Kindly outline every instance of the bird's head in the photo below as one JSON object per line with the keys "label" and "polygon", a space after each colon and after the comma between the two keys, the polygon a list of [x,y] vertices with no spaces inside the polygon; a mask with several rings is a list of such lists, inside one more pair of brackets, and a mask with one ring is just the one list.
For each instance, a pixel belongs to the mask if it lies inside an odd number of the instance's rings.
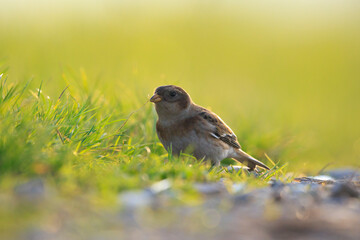
{"label": "bird's head", "polygon": [[185,90],[177,86],[171,85],[167,85],[165,86],[161,86],[156,89],[153,96],[150,99],[151,102],[155,103],[155,107],[159,117],[160,118],[168,119],[176,117],[181,114],[189,108],[192,102],[190,97]]}

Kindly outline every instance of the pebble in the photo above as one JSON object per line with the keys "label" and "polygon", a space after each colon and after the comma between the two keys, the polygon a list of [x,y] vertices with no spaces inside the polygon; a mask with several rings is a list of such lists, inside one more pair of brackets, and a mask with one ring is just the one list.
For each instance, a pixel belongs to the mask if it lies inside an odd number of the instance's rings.
{"label": "pebble", "polygon": [[146,190],[130,190],[132,191],[127,191],[123,192],[118,195],[118,203],[125,207],[124,208],[128,209],[132,209],[144,207],[148,206],[153,203],[154,197],[154,196],[150,191]]}
{"label": "pebble", "polygon": [[359,193],[355,186],[352,183],[348,182],[344,182],[346,183],[336,183],[332,189],[331,192],[331,197],[336,198],[357,198],[359,197]]}
{"label": "pebble", "polygon": [[203,194],[210,195],[226,193],[228,192],[225,186],[222,182],[217,182],[215,183],[196,183],[194,184],[194,188],[199,192]]}
{"label": "pebble", "polygon": [[327,174],[333,178],[337,180],[360,180],[360,171],[348,168],[344,168],[342,169],[337,169],[328,171]]}
{"label": "pebble", "polygon": [[20,184],[15,186],[14,188],[14,192],[18,197],[22,197],[26,199],[29,199],[34,200],[43,197],[45,193],[45,188],[43,180],[42,180],[38,178],[37,179],[33,179],[25,183]]}
{"label": "pebble", "polygon": [[163,179],[165,180],[162,180],[153,184],[150,188],[150,191],[155,194],[158,194],[167,190],[170,189],[171,185],[171,182],[167,179]]}

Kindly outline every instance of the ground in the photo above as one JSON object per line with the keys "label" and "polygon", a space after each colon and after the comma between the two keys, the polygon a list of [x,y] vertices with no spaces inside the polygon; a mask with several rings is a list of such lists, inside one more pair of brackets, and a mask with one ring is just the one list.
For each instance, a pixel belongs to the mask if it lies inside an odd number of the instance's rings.
{"label": "ground", "polygon": [[331,170],[325,175],[308,178],[298,178],[287,184],[275,180],[269,182],[268,186],[248,191],[244,183],[228,185],[223,181],[212,183],[195,183],[194,190],[202,196],[196,200],[190,200],[185,204],[177,191],[173,190],[171,181],[163,180],[154,184],[150,188],[122,192],[118,195],[116,204],[109,206],[97,206],[88,197],[79,195],[71,197],[65,197],[38,178],[16,186],[11,193],[1,193],[1,214],[10,217],[2,224],[1,239],[164,239],[305,239],[358,239],[360,235],[360,201],[359,197],[360,181],[360,172],[349,169]]}

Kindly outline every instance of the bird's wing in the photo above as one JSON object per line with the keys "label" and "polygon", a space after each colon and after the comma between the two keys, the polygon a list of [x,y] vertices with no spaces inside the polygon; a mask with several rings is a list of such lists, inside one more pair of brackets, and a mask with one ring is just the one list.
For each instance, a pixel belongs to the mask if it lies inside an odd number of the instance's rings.
{"label": "bird's wing", "polygon": [[240,144],[238,143],[236,135],[233,132],[222,120],[222,119],[215,114],[207,110],[208,109],[201,108],[199,115],[204,119],[211,125],[213,126],[213,130],[210,134],[211,136],[220,140],[235,148],[241,148]]}

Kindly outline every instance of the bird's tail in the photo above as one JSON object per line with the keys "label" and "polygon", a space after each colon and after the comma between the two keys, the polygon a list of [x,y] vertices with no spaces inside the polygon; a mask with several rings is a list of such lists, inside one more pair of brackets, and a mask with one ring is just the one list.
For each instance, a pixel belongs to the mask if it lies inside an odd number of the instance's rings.
{"label": "bird's tail", "polygon": [[248,166],[250,170],[254,170],[256,166],[262,167],[263,168],[269,170],[269,167],[264,164],[258,160],[248,154],[240,149],[237,149],[236,154],[236,156],[234,156],[234,159]]}

